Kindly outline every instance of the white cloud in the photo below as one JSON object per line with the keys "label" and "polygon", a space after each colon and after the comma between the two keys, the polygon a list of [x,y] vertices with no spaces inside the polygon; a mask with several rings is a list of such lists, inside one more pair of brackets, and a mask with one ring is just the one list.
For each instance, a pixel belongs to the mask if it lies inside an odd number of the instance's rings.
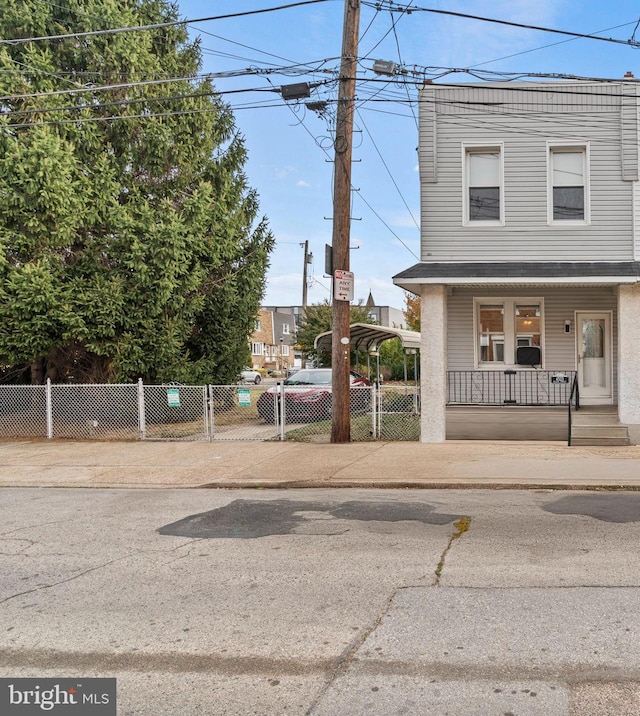
{"label": "white cloud", "polygon": [[296,182],[296,186],[301,187],[311,187],[311,184],[304,180],[300,180]]}

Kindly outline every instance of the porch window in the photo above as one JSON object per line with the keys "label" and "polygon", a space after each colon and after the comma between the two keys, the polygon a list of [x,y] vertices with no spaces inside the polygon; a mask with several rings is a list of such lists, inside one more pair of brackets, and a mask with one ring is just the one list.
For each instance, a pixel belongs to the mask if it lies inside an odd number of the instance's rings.
{"label": "porch window", "polygon": [[502,152],[500,147],[485,147],[481,148],[465,148],[465,187],[466,191],[464,223],[488,222],[503,223],[502,178]]}
{"label": "porch window", "polygon": [[588,165],[587,146],[549,146],[549,155],[548,159],[549,171],[549,223],[573,222],[584,223],[589,221],[588,211],[589,207],[588,198]]}
{"label": "porch window", "polygon": [[483,363],[504,362],[504,304],[498,304],[494,305],[486,304],[481,304],[479,308],[480,340],[480,361]]}
{"label": "porch window", "polygon": [[262,343],[253,342],[251,345],[251,351],[252,355],[263,355],[264,353],[264,344]]}
{"label": "porch window", "polygon": [[[517,304],[515,308],[515,339],[516,343],[515,348],[532,346],[541,347],[541,308],[539,304],[527,305]],[[514,362],[517,362],[516,357],[514,354]]]}
{"label": "porch window", "polygon": [[542,354],[543,344],[543,299],[493,298],[491,299],[474,299],[476,330],[476,363],[478,367],[517,367],[517,348],[522,347],[539,347]]}

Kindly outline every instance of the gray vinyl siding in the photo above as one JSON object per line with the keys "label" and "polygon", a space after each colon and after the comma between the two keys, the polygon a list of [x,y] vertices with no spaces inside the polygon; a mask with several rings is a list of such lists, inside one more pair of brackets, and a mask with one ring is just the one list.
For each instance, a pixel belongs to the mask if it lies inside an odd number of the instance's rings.
{"label": "gray vinyl siding", "polygon": [[[637,120],[636,97],[623,97],[621,85],[580,85],[536,94],[492,87],[446,88],[429,87],[422,92],[420,143],[422,222],[422,261],[462,261],[549,260],[567,261],[629,260],[634,257],[633,181],[638,175],[638,139],[632,123]],[[547,140],[557,142],[588,142],[590,149],[590,225],[547,225]],[[503,146],[505,226],[463,226],[463,146],[494,146],[498,143]]]}
{"label": "gray vinyl siding", "polygon": [[[594,312],[612,311],[613,371],[614,400],[617,396],[617,289],[613,287],[568,287],[548,288],[531,286],[517,288],[499,287],[455,287],[447,300],[447,334],[448,370],[468,371],[477,369],[474,363],[474,298],[488,297],[496,298],[538,297],[544,299],[544,369],[554,371],[576,370],[576,341],[574,320],[576,311]],[[573,323],[570,335],[563,332],[566,319]]]}

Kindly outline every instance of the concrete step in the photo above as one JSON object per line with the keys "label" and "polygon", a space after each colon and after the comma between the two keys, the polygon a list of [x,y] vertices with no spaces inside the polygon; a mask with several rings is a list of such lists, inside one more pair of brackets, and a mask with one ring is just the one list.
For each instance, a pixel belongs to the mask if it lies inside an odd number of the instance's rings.
{"label": "concrete step", "polygon": [[615,425],[604,425],[600,426],[594,425],[572,425],[572,436],[585,438],[594,437],[628,438],[628,427],[618,423]]}
{"label": "concrete step", "polygon": [[620,424],[616,413],[592,413],[572,412],[572,424],[578,426],[594,426],[615,425]]}
{"label": "concrete step", "polygon": [[[593,414],[589,416],[580,416],[579,422],[574,421],[572,425],[571,438],[571,445],[576,446],[625,446],[630,444],[627,426],[619,422],[617,416],[598,414]],[[611,420],[612,416],[616,420]]]}
{"label": "concrete step", "polygon": [[628,437],[626,439],[620,438],[581,438],[572,436],[571,442],[571,446],[579,447],[580,446],[600,446],[604,447],[609,446],[630,446],[630,441]]}

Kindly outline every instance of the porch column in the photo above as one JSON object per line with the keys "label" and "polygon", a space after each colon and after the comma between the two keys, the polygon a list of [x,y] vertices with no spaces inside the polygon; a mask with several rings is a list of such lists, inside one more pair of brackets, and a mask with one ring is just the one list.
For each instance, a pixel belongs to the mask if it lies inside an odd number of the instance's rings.
{"label": "porch column", "polygon": [[620,285],[618,293],[618,411],[620,421],[628,425],[630,439],[633,444],[640,444],[640,322],[638,318],[640,314],[640,283],[631,285]]}
{"label": "porch column", "polygon": [[447,291],[445,285],[423,285],[421,292],[421,426],[420,441],[425,443],[444,442],[446,438],[446,398],[447,342]]}

